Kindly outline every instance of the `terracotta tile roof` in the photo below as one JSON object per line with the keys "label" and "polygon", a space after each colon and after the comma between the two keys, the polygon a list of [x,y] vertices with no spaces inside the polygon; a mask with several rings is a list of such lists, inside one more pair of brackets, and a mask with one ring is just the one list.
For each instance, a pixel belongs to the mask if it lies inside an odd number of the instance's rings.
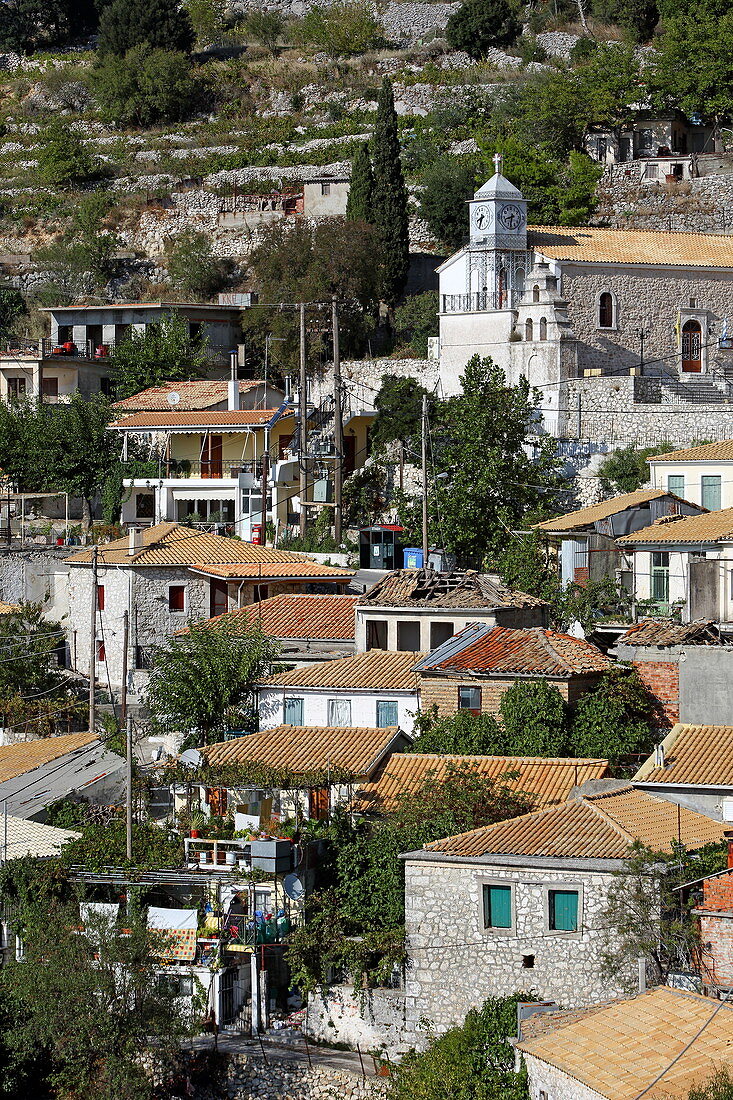
{"label": "terracotta tile roof", "polygon": [[618,495],[600,503],[580,509],[534,525],[533,529],[551,532],[562,532],[586,527],[624,511],[629,508],[639,506],[661,497],[669,496],[680,500],[666,490],[645,488],[630,493]]}
{"label": "terracotta tile roof", "polygon": [[630,646],[670,647],[677,645],[709,645],[720,646],[725,644],[721,637],[718,625],[713,621],[703,620],[685,624],[679,624],[666,620],[644,619],[628,629],[618,640],[618,644]]}
{"label": "terracotta tile roof", "polygon": [[619,1001],[570,1022],[559,1021],[559,1026],[538,1037],[522,1040],[517,1044],[520,1050],[557,1068],[598,1095],[613,1100],[684,1100],[694,1085],[700,1086],[710,1078],[716,1067],[730,1065],[733,1048],[733,1006],[722,1001],[667,987],[659,987],[625,1001]]}
{"label": "terracotta tile roof", "polygon": [[231,764],[256,763],[297,773],[307,773],[321,770],[330,765],[333,769],[342,769],[358,776],[369,776],[392,747],[401,732],[397,727],[382,728],[344,727],[301,727],[282,725],[268,730],[204,747],[200,750],[210,764]]}
{"label": "terracotta tile roof", "polygon": [[495,577],[471,571],[448,573],[438,573],[428,569],[405,569],[392,572],[380,580],[360,598],[360,605],[407,607],[488,608],[515,607],[542,607],[546,602],[521,592],[510,590]]}
{"label": "terracotta tile roof", "polygon": [[662,743],[665,755],[665,767],[656,768],[654,754],[647,759],[633,778],[633,782],[679,784],[733,786],[733,726],[680,724],[674,726]]}
{"label": "terracotta tile roof", "polygon": [[265,634],[276,638],[346,640],[353,640],[355,632],[355,607],[360,597],[353,595],[279,594],[243,608],[228,612],[207,620],[205,625],[214,628],[221,625],[235,630],[240,624],[243,630],[247,624],[258,624]]}
{"label": "terracotta tile roof", "polygon": [[314,580],[319,579],[334,580],[341,579],[345,581],[350,580],[355,574],[355,570],[329,566],[309,560],[296,560],[291,562],[225,563],[212,564],[196,563],[190,567],[196,571],[209,576],[228,578],[251,578],[255,580],[278,579],[295,579]]}
{"label": "terracotta tile roof", "polygon": [[[431,774],[439,780],[445,775],[449,765],[470,768],[482,776],[496,780],[510,789],[532,794],[535,807],[543,807],[564,802],[574,787],[590,780],[605,778],[610,770],[607,760],[454,755],[443,755],[407,752],[393,757],[378,780],[364,786],[356,797],[354,809],[360,812],[389,809],[395,806],[397,795],[416,791]],[[517,773],[511,778],[503,778],[509,773]]]}
{"label": "terracotta tile roof", "polygon": [[0,615],[12,614],[13,613],[20,610],[20,604],[15,604],[0,602]]}
{"label": "terracotta tile roof", "polygon": [[651,456],[646,460],[651,464],[656,463],[710,461],[710,462],[733,461],[733,440],[724,440]]}
{"label": "terracotta tile roof", "polygon": [[614,662],[589,642],[543,628],[510,629],[482,624],[475,624],[467,627],[435,650],[416,665],[418,673],[469,673],[476,676],[505,674],[556,676],[564,678],[592,673],[602,673],[615,666]]}
{"label": "terracotta tile roof", "polygon": [[87,731],[66,735],[49,737],[0,747],[0,782],[7,781],[68,754],[95,741],[97,736]]}
{"label": "terracotta tile roof", "polygon": [[[629,846],[636,840],[655,850],[670,850],[672,841],[678,838],[678,805],[635,789],[630,786],[568,802],[563,805],[533,813],[435,842],[426,846],[426,850],[463,857],[477,857],[498,854],[524,856],[605,859],[624,859],[628,854]],[[724,825],[682,807],[679,811],[680,838],[686,846],[693,849],[722,838]]]}
{"label": "terracotta tile roof", "polygon": [[549,258],[595,263],[616,263],[647,266],[652,265],[694,267],[733,268],[733,235],[629,230],[591,227],[531,226],[528,231],[528,247]]}
{"label": "terracotta tile roof", "polygon": [[335,689],[410,691],[417,694],[419,681],[414,669],[417,661],[424,655],[420,653],[383,651],[374,649],[366,652],[291,670],[275,676],[266,681],[267,686],[288,686]]}
{"label": "terracotta tile roof", "polygon": [[50,826],[11,815],[7,815],[7,851],[3,856],[8,859],[19,858],[28,855],[39,858],[57,856],[64,845],[80,836],[79,832]]}
{"label": "terracotta tile roof", "polygon": [[255,410],[251,409],[237,410],[175,412],[171,411],[149,412],[145,411],[131,414],[109,424],[110,429],[142,430],[189,429],[193,431],[213,427],[225,429],[232,429],[263,426],[269,423],[277,411],[276,409]]}
{"label": "terracotta tile roof", "polygon": [[640,530],[617,539],[618,545],[626,545],[666,543],[706,543],[730,539],[733,534],[733,507],[700,515],[686,516],[668,516]]}
{"label": "terracotta tile roof", "polygon": [[[154,386],[114,403],[113,408],[121,412],[160,411],[173,411],[173,407],[168,400],[169,394],[178,393],[180,400],[175,406],[175,410],[179,412],[205,409],[228,400],[228,382],[224,380],[210,380],[202,379],[177,382],[167,382]],[[265,387],[266,383],[261,380],[239,381],[240,396],[259,386]]]}
{"label": "terracotta tile roof", "polygon": [[[165,522],[141,530],[142,547],[133,555],[129,554],[129,539],[125,537],[98,546],[98,561],[100,565],[167,566],[201,567],[219,563],[234,563],[239,564],[262,563],[263,567],[275,563],[292,564],[311,560],[304,555],[253,544],[223,536],[201,532],[174,522]],[[74,565],[90,565],[92,558],[92,549],[86,549],[65,560]]]}

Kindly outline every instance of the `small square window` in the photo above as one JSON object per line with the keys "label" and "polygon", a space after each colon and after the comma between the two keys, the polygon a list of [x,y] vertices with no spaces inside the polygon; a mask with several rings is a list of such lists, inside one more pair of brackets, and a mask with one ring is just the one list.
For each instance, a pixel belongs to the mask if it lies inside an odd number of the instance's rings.
{"label": "small square window", "polygon": [[378,700],[376,706],[376,724],[377,728],[386,728],[398,726],[398,708],[397,701],[391,700]]}
{"label": "small square window", "polygon": [[483,912],[484,928],[510,929],[512,925],[512,890],[511,886],[483,884]]}
{"label": "small square window", "polygon": [[303,706],[304,702],[303,698],[286,698],[284,701],[284,724],[288,725],[299,726],[303,726]]}
{"label": "small square window", "polygon": [[327,699],[327,724],[331,727],[347,727],[351,726],[351,700],[343,698],[341,699]]}
{"label": "small square window", "polygon": [[569,890],[549,890],[548,895],[548,923],[551,931],[578,932],[578,925],[579,896],[577,891]]}
{"label": "small square window", "polygon": [[185,610],[185,597],[186,589],[184,585],[169,585],[168,600],[169,613],[183,613]]}
{"label": "small square window", "polygon": [[481,715],[481,689],[477,687],[458,687],[458,710],[467,710],[476,715]]}
{"label": "small square window", "polygon": [[321,192],[322,196],[329,196],[331,192],[331,184],[326,182],[321,184]]}

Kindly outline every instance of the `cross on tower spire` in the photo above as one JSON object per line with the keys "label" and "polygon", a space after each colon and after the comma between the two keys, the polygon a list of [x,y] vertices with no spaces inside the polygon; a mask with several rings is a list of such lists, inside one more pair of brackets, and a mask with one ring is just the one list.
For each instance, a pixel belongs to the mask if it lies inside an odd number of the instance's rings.
{"label": "cross on tower spire", "polygon": [[494,154],[493,159],[496,174],[500,174],[501,172],[503,158],[501,154],[498,152]]}

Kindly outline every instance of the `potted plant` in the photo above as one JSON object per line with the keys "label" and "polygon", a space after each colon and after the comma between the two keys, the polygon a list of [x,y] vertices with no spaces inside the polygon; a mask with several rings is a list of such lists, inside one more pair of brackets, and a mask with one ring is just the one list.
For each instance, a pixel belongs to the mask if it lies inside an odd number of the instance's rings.
{"label": "potted plant", "polygon": [[205,826],[205,816],[200,810],[191,814],[190,823],[190,837],[193,839],[200,838],[202,831]]}

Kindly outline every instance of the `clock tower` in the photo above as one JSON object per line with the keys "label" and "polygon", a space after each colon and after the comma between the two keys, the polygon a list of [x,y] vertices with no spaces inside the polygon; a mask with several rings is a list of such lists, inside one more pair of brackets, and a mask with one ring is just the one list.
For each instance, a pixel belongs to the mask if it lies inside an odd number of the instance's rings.
{"label": "clock tower", "polygon": [[475,194],[469,202],[470,228],[469,242],[466,250],[468,255],[468,293],[477,296],[478,309],[500,309],[510,307],[521,296],[527,264],[527,204],[521,192],[501,174],[501,158],[498,154],[494,157],[495,173]]}

